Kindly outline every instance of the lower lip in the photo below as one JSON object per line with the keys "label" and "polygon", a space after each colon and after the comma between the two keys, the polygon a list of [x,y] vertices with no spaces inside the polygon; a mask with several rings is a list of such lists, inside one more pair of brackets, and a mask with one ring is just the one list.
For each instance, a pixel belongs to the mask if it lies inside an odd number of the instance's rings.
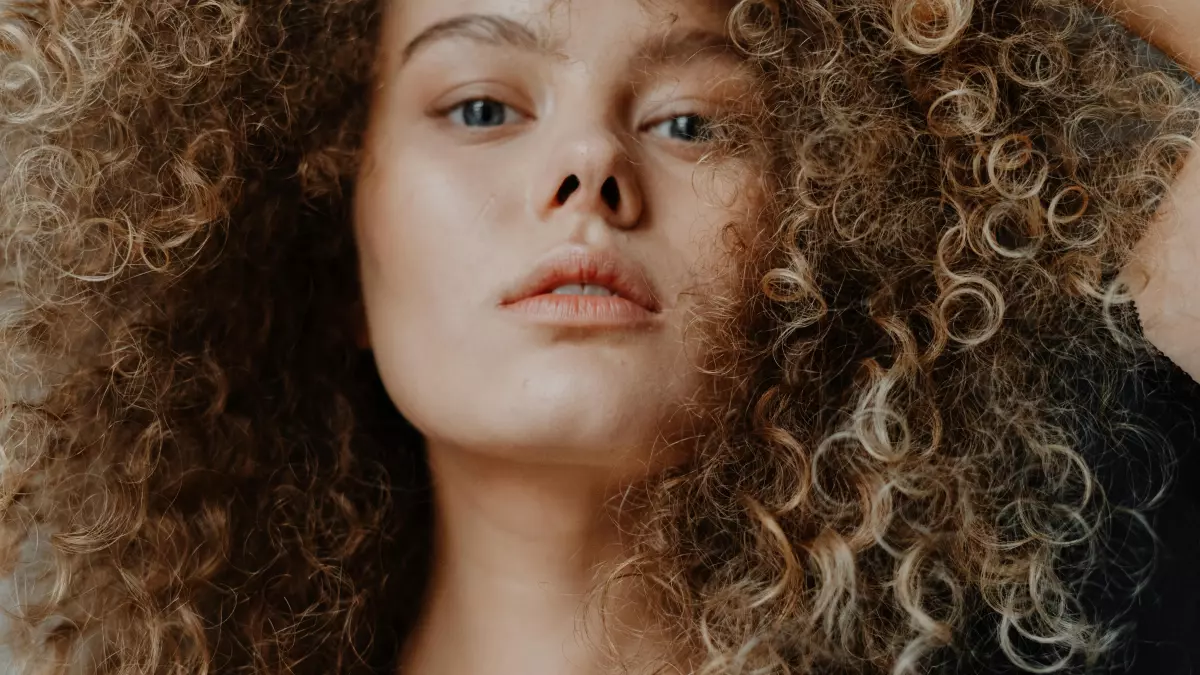
{"label": "lower lip", "polygon": [[628,327],[643,326],[653,321],[657,315],[637,303],[615,296],[596,296],[553,294],[542,294],[504,305],[505,309],[537,322],[558,325],[580,327]]}

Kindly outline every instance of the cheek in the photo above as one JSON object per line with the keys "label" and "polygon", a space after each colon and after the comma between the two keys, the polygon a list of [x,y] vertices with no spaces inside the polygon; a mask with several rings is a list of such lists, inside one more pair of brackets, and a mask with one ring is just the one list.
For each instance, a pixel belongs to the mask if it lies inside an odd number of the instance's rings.
{"label": "cheek", "polygon": [[669,241],[668,245],[679,267],[676,275],[680,282],[680,304],[701,304],[716,294],[724,295],[728,293],[741,270],[740,263],[748,244],[760,228],[754,217],[762,203],[761,192],[747,177],[747,173],[703,171],[697,173],[689,180],[666,180],[658,188],[658,202],[675,206],[667,213],[662,214],[659,229]]}
{"label": "cheek", "polygon": [[495,196],[505,193],[504,186],[494,184],[496,178],[478,167],[458,165],[450,156],[422,152],[418,143],[395,143],[376,151],[386,156],[359,179],[356,210],[356,223],[364,296],[370,310],[396,321],[429,319],[443,315],[462,315],[453,309],[479,300],[480,286],[490,281],[480,278],[481,271],[496,263],[496,251],[487,247],[483,222],[511,216],[512,205],[505,204]]}
{"label": "cheek", "polygon": [[479,178],[459,167],[451,169],[442,160],[410,152],[392,153],[360,178],[357,194],[356,225],[363,299],[368,321],[370,342],[389,390],[396,394],[410,382],[420,382],[436,375],[422,370],[445,365],[454,353],[468,352],[471,316],[486,308],[487,296],[480,291],[490,283],[485,272],[497,262],[480,236],[479,220],[495,203],[487,186],[479,186]]}

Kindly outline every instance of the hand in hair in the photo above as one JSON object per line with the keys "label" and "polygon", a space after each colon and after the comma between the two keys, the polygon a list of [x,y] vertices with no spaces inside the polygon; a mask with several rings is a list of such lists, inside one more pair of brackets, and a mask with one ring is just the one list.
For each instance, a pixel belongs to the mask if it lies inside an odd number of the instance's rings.
{"label": "hand in hair", "polygon": [[[1194,378],[1200,379],[1200,158],[1194,149],[1189,155],[1157,217],[1135,251],[1135,258],[1125,270],[1147,339]],[[1200,4],[1193,0],[1106,0],[1100,5],[1128,27],[1174,60],[1194,77],[1200,75]]]}

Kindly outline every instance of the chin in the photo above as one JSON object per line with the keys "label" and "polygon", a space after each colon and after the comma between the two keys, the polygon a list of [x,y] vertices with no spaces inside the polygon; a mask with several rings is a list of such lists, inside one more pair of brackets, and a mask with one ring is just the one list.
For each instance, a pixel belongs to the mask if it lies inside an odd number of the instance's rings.
{"label": "chin", "polygon": [[478,402],[480,408],[489,408],[486,437],[478,439],[479,450],[505,453],[531,460],[539,458],[559,462],[606,465],[634,455],[644,460],[658,443],[664,418],[672,408],[665,404],[670,398],[637,380],[613,377],[613,373],[591,372],[587,369],[526,376],[517,388],[486,388],[491,395]]}
{"label": "chin", "polygon": [[441,445],[515,461],[615,468],[626,466],[642,473],[667,432],[665,426],[682,401],[681,391],[636,368],[613,369],[613,365],[582,360],[570,364],[544,364],[540,367],[518,367],[520,362],[482,379],[465,382],[443,380],[433,387],[417,387],[421,394],[401,403],[400,409],[433,446]]}
{"label": "chin", "polygon": [[699,386],[695,369],[687,365],[683,351],[674,345],[639,343],[635,341],[541,344],[532,349],[524,340],[517,344],[496,342],[491,350],[457,351],[454,363],[436,347],[399,351],[379,360],[384,383],[398,409],[433,446],[440,445],[517,461],[616,467],[633,462],[643,470],[657,448],[679,437],[682,404]]}

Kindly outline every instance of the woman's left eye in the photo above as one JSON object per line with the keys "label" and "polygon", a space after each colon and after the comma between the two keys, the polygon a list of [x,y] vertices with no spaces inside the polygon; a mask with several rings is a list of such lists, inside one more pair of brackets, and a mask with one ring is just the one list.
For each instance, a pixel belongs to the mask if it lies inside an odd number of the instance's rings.
{"label": "woman's left eye", "polygon": [[711,130],[707,119],[699,115],[691,114],[677,116],[663,121],[657,124],[652,128],[655,133],[661,136],[690,143],[697,143],[711,140]]}

